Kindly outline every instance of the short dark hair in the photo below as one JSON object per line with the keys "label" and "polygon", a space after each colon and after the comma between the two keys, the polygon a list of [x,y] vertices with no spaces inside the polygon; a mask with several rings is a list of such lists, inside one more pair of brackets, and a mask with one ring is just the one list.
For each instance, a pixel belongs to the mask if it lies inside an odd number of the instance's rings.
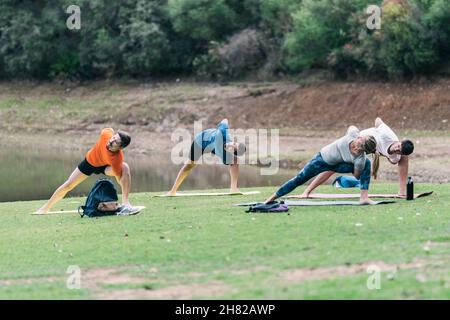
{"label": "short dark hair", "polygon": [[413,153],[414,149],[414,145],[412,141],[410,140],[403,140],[401,143],[401,154],[404,155],[409,155]]}
{"label": "short dark hair", "polygon": [[120,130],[119,129],[118,133],[120,137],[121,141],[121,148],[123,149],[127,147],[130,144],[131,140],[130,134],[124,131]]}
{"label": "short dark hair", "polygon": [[367,136],[367,138],[363,145],[363,150],[368,154],[375,153],[376,151],[377,143],[375,138],[373,137],[375,136]]}
{"label": "short dark hair", "polygon": [[244,154],[245,154],[246,150],[246,148],[245,144],[241,143],[239,143],[237,148],[234,152],[234,153],[236,156],[240,156]]}

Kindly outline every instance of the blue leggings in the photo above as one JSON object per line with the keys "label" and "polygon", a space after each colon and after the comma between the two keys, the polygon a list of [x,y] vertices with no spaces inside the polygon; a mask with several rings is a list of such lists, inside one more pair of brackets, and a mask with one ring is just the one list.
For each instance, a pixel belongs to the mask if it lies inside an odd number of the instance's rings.
{"label": "blue leggings", "polygon": [[[354,173],[354,163],[348,163],[344,162],[336,165],[330,165],[325,162],[319,152],[314,158],[310,160],[302,170],[296,176],[285,183],[278,189],[276,193],[277,197],[281,197],[289,193],[299,186],[305,183],[312,178],[323,172],[327,171],[331,171],[341,173]],[[370,181],[371,169],[371,164],[369,159],[366,159],[365,166],[360,176],[360,180],[361,190],[368,190]]]}

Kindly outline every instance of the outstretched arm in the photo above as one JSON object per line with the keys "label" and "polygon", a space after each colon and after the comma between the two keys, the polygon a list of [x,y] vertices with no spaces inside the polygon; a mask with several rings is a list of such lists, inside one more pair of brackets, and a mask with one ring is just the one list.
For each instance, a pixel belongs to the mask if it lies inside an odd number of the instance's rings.
{"label": "outstretched arm", "polygon": [[356,126],[352,125],[348,127],[347,132],[348,133],[351,131],[358,130],[358,128]]}
{"label": "outstretched arm", "polygon": [[375,120],[375,127],[376,127],[378,128],[382,123],[383,125],[383,120],[382,122],[381,118],[377,117]]}
{"label": "outstretched arm", "polygon": [[409,160],[408,156],[402,155],[400,160],[398,163],[399,186],[399,193],[397,193],[401,196],[405,196],[406,198],[406,187],[408,172]]}
{"label": "outstretched arm", "polygon": [[129,193],[131,185],[131,173],[129,165],[124,162],[120,164],[120,175],[116,173],[118,171],[117,167],[113,168],[115,167],[110,166],[105,169],[105,174],[109,176],[114,176],[117,181],[117,183],[121,186],[122,194],[122,204],[125,205],[131,206],[129,200]]}
{"label": "outstretched arm", "polygon": [[219,124],[217,128],[216,139],[215,137],[214,148],[215,154],[223,161],[225,161],[224,156],[224,155],[225,149],[224,151],[225,144],[231,141],[231,139],[228,132],[229,127],[228,125],[228,121],[225,117]]}
{"label": "outstretched arm", "polygon": [[333,171],[327,171],[318,175],[305,190],[302,195],[303,198],[308,198],[311,192],[317,188],[319,186],[328,180],[334,173]]}
{"label": "outstretched arm", "polygon": [[231,179],[230,188],[230,193],[235,193],[239,192],[238,186],[239,170],[239,165],[236,160],[235,163],[234,163],[230,165],[230,175]]}

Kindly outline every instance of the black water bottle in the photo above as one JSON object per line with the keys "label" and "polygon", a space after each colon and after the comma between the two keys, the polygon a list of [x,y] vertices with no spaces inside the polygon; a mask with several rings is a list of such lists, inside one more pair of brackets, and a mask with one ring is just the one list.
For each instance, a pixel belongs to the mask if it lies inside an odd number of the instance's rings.
{"label": "black water bottle", "polygon": [[407,194],[406,199],[409,200],[413,200],[414,198],[414,184],[412,178],[413,177],[409,177],[407,183]]}

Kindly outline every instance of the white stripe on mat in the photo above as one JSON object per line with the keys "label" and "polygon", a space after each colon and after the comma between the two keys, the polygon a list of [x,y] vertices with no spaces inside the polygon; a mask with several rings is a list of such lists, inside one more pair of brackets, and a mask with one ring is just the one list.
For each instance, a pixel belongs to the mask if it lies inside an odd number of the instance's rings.
{"label": "white stripe on mat", "polygon": [[[326,206],[345,205],[360,206],[361,204],[357,201],[304,201],[298,200],[300,201],[285,201],[285,203],[289,206]],[[374,201],[376,202],[372,205],[386,204],[395,203],[395,201]]]}
{"label": "white stripe on mat", "polygon": [[[323,206],[344,205],[350,205],[357,206],[362,205],[357,201],[304,201],[300,200],[296,201],[290,200],[284,201],[284,203],[289,206]],[[252,206],[258,204],[263,204],[260,202],[252,202],[248,203],[244,203],[236,204],[233,206]],[[376,201],[374,205],[385,204],[395,203],[395,201]]]}
{"label": "white stripe on mat", "polygon": [[261,192],[259,191],[249,191],[247,192],[230,193],[225,192],[209,193],[178,193],[174,196],[166,195],[167,194],[160,195],[156,195],[153,197],[179,197],[198,196],[227,196],[246,195],[251,195],[258,194]]}

